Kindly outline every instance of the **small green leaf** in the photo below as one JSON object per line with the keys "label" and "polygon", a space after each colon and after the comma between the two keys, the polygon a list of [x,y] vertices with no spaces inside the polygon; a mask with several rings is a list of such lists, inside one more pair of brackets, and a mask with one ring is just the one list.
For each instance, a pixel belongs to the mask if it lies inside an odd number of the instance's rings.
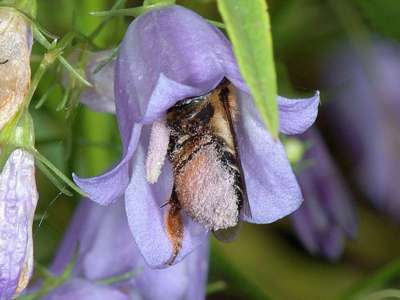
{"label": "small green leaf", "polygon": [[[144,0],[143,5],[144,6],[152,5],[157,4],[163,2],[165,2],[165,0]],[[175,2],[175,1],[176,0],[172,1]]]}
{"label": "small green leaf", "polygon": [[149,11],[154,9],[172,5],[175,4],[175,0],[163,0],[161,1],[157,1],[157,3],[145,6],[135,7],[132,8],[118,9],[107,11],[93,12],[89,13],[94,16],[104,17],[119,16],[130,16],[137,17]]}
{"label": "small green leaf", "polygon": [[227,288],[227,283],[224,281],[217,281],[212,283],[211,283],[207,285],[206,294],[209,295],[223,291]]}
{"label": "small green leaf", "polygon": [[218,7],[224,21],[229,36],[232,42],[234,51],[242,74],[250,89],[260,113],[272,135],[278,137],[279,121],[277,102],[277,86],[273,52],[272,38],[269,17],[265,0],[217,0]]}

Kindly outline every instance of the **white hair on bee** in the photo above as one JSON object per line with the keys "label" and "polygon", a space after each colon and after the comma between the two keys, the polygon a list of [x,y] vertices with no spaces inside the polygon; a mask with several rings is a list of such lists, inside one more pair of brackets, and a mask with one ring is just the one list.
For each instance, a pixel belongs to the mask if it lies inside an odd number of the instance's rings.
{"label": "white hair on bee", "polygon": [[146,178],[149,183],[156,183],[161,173],[161,170],[165,160],[167,154],[169,142],[170,130],[167,126],[165,119],[161,119],[154,122],[152,126],[151,131],[146,161]]}
{"label": "white hair on bee", "polygon": [[239,216],[238,204],[239,200],[235,192],[234,185],[235,178],[233,174],[226,169],[221,163],[218,158],[218,153],[214,145],[209,145],[204,147],[194,155],[190,163],[186,164],[181,171],[176,177],[176,191],[180,200],[181,205],[192,218],[210,230],[214,230],[225,229],[237,225]]}
{"label": "white hair on bee", "polygon": [[20,108],[27,94],[29,89],[31,72],[30,67],[30,57],[32,38],[29,25],[25,19],[10,9],[0,9],[0,108],[0,129],[9,121],[14,117],[16,113]]}

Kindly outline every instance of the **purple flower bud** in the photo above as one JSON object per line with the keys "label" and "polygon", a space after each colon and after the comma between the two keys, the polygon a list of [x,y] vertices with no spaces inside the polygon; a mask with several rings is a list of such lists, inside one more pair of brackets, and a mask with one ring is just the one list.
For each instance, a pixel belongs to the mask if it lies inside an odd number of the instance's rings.
{"label": "purple flower bud", "polygon": [[333,57],[328,65],[332,67],[326,79],[329,86],[332,90],[333,98],[327,108],[327,113],[330,125],[333,130],[336,143],[352,164],[351,168],[354,172],[354,177],[360,188],[374,205],[391,216],[395,220],[400,221],[400,197],[398,179],[400,175],[400,139],[398,133],[400,129],[400,88],[398,81],[400,74],[400,45],[385,41],[375,41],[372,47],[365,52],[363,57],[350,48],[342,49]]}
{"label": "purple flower bud", "polygon": [[[115,105],[124,152],[122,159],[112,170],[98,177],[86,179],[74,177],[76,183],[96,202],[106,205],[124,196],[129,225],[137,246],[149,265],[160,268],[179,261],[205,240],[209,230],[225,229],[238,222],[238,218],[252,223],[270,223],[289,214],[298,208],[302,201],[301,193],[281,142],[272,138],[262,121],[247,87],[240,74],[229,42],[221,32],[197,14],[180,6],[171,6],[151,11],[137,18],[129,27],[121,46],[115,68]],[[179,101],[208,94],[219,87],[224,78],[233,84],[237,97],[233,128],[237,141],[237,150],[240,154],[242,171],[247,190],[246,207],[252,213],[238,213],[238,204],[231,202],[229,195],[237,196],[232,189],[235,179],[232,172],[219,168],[220,164],[206,165],[213,156],[212,147],[202,147],[196,159],[201,168],[193,166],[191,176],[180,176],[181,183],[191,177],[191,182],[184,183],[182,189],[175,188],[176,172],[172,168],[171,159],[166,159],[170,129],[163,126],[167,111]],[[302,100],[291,100],[279,97],[281,132],[285,134],[298,134],[307,129],[315,121],[319,99],[318,92],[313,98]],[[180,201],[175,205],[164,206],[167,200],[184,194],[194,201]],[[190,184],[195,184],[197,188],[190,188]]]}
{"label": "purple flower bud", "polygon": [[6,123],[12,119],[19,110],[29,90],[31,70],[30,69],[30,57],[32,41],[32,37],[30,27],[26,20],[23,16],[16,14],[14,10],[7,8],[0,8],[0,101],[1,105],[0,116],[0,130]]}
{"label": "purple flower bud", "polygon": [[351,197],[342,180],[319,134],[316,130],[310,130],[301,136],[305,142],[310,144],[310,148],[306,151],[303,162],[304,166],[299,172],[297,176],[305,200],[299,210],[292,214],[291,218],[299,238],[305,247],[313,254],[320,254],[332,260],[337,260],[343,251],[345,236],[355,238],[357,226],[355,213],[351,204]]}
{"label": "purple flower bud", "polygon": [[38,198],[36,187],[35,178],[34,159],[31,154],[23,150],[14,150],[8,159],[0,175],[0,299],[10,299],[20,293],[27,285],[33,269],[33,254],[32,225],[34,217],[34,213]]}
{"label": "purple flower bud", "polygon": [[[116,300],[137,298],[153,300],[162,299],[189,299],[200,300],[205,298],[205,289],[207,280],[208,262],[208,242],[189,255],[186,260],[167,269],[159,270],[150,269],[142,257],[129,229],[123,203],[121,201],[106,208],[89,201],[83,201],[77,210],[59,251],[51,268],[54,273],[60,274],[73,256],[79,244],[79,252],[73,272],[73,278],[47,296],[46,300],[69,299],[73,298],[83,300],[100,299],[99,295],[106,299]],[[100,280],[123,274],[131,271],[135,273],[131,279],[111,285],[105,285],[98,282]]]}
{"label": "purple flower bud", "polygon": [[[103,65],[110,56],[112,51],[103,51],[91,55],[88,64],[86,71],[86,78],[92,83],[93,87],[85,89],[82,93],[80,98],[81,102],[91,107],[94,111],[115,113],[114,90],[114,62]],[[98,65],[102,66],[100,69]]]}

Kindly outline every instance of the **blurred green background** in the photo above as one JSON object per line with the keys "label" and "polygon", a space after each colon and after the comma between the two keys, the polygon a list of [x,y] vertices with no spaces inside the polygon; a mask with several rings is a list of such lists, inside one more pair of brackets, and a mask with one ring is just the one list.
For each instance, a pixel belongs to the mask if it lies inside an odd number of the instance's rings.
{"label": "blurred green background", "polygon": [[[209,282],[223,281],[227,284],[225,289],[209,295],[209,299],[241,299],[316,300],[344,299],[353,291],[398,287],[400,276],[400,250],[399,227],[374,209],[356,188],[351,188],[355,196],[359,220],[359,234],[356,240],[348,242],[343,257],[336,263],[330,263],[320,258],[310,256],[298,242],[287,219],[271,225],[244,225],[237,240],[230,244],[223,244],[212,240],[212,245]],[[400,0],[272,0],[268,2],[271,19],[278,79],[279,93],[286,96],[299,96],[310,95],[316,90],[322,90],[322,103],[326,100],[320,79],[321,60],[331,49],[345,41],[357,42],[366,37],[379,35],[394,39],[400,39]],[[66,174],[71,174],[73,170],[83,176],[97,175],[109,167],[119,158],[120,144],[116,121],[112,115],[91,112],[82,106],[71,110],[71,103],[62,111],[56,109],[66,96],[73,102],[72,92],[58,84],[62,78],[60,67],[55,66],[44,76],[34,97],[31,110],[35,123],[37,148]],[[38,171],[38,181],[40,198],[34,230],[36,260],[43,265],[48,265],[54,254],[79,198],[62,196],[44,175]],[[89,12],[107,10],[114,4],[114,0],[38,0],[38,21],[49,31],[61,37],[74,30],[79,36],[67,50],[67,55],[77,47],[83,47],[82,38],[90,35],[104,18],[89,16]],[[90,46],[91,51],[116,47],[122,38],[131,18],[114,17],[109,21]],[[215,1],[183,0],[177,2],[196,11],[207,18],[220,21]],[[34,45],[33,73],[44,51],[40,45]],[[45,96],[49,98],[40,109],[33,108]],[[126,7],[141,5],[141,1],[127,1]],[[341,169],[346,170],[346,163],[340,162]],[[332,148],[335,157],[341,157]]]}

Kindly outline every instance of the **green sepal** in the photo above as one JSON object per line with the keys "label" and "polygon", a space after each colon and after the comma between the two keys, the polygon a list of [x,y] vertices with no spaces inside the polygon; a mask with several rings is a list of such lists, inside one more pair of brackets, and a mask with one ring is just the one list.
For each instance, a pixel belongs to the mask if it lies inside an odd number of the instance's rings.
{"label": "green sepal", "polygon": [[0,169],[2,169],[6,162],[9,156],[15,149],[20,148],[28,149],[34,147],[34,131],[33,122],[29,112],[25,111],[19,111],[13,119],[4,126],[0,133],[0,145],[1,149],[0,160]]}

